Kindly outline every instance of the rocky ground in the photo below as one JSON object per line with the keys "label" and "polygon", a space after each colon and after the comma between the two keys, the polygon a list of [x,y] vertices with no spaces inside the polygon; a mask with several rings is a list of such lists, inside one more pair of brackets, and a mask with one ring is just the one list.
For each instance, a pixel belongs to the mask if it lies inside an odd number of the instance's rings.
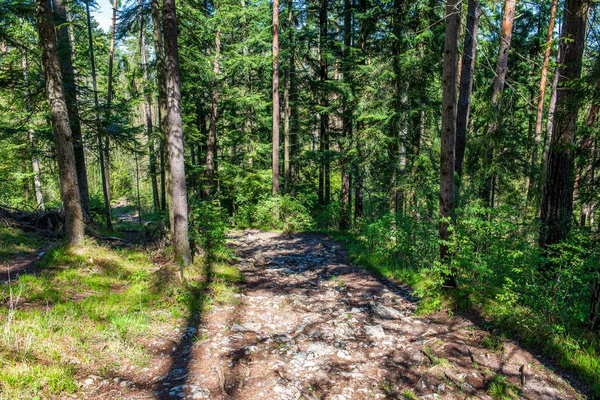
{"label": "rocky ground", "polygon": [[188,325],[154,341],[155,355],[152,366],[141,371],[126,368],[119,377],[108,379],[91,376],[85,382],[82,394],[88,398],[290,399],[374,399],[381,398],[433,399],[498,398],[503,393],[529,399],[574,399],[583,397],[560,377],[544,366],[536,356],[510,341],[496,341],[464,318],[441,315],[420,317],[414,315],[415,301],[408,289],[375,277],[363,269],[348,263],[347,256],[339,243],[323,235],[311,234],[289,235],[255,230],[232,234],[230,245],[238,257],[238,267],[246,278],[233,302],[211,307],[210,311],[189,321]]}

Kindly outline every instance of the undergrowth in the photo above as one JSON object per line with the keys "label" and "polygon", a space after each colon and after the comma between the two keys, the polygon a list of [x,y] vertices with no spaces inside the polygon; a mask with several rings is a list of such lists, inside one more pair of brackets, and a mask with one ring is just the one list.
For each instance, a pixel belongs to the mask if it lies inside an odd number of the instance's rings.
{"label": "undergrowth", "polygon": [[[50,250],[40,263],[43,273],[36,275],[22,275],[18,281],[3,285],[1,289],[0,310],[0,399],[59,397],[79,391],[83,380],[91,374],[110,379],[131,366],[148,367],[152,356],[141,343],[154,337],[164,337],[186,323],[192,314],[198,315],[215,303],[234,301],[235,282],[243,279],[238,270],[226,262],[228,255],[223,251],[210,254],[210,259],[199,260],[185,271],[186,283],[179,282],[174,267],[166,265],[157,268],[152,261],[150,252],[136,248],[115,250],[88,239],[82,247],[72,251],[60,247]],[[18,232],[8,231],[16,234],[14,241],[18,240]]]}

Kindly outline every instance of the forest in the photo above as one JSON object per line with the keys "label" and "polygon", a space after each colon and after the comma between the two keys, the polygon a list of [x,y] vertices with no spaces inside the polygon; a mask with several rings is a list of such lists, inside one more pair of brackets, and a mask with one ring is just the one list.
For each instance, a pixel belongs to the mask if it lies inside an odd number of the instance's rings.
{"label": "forest", "polygon": [[[65,0],[0,0],[0,398],[243,398],[312,399],[415,398],[600,398],[600,218],[595,212],[600,203],[600,24],[597,0],[337,0]],[[313,357],[336,359],[327,363],[294,368],[299,358]],[[320,335],[308,334],[311,318]],[[358,352],[364,346],[383,359]],[[339,333],[342,325],[355,333]]]}

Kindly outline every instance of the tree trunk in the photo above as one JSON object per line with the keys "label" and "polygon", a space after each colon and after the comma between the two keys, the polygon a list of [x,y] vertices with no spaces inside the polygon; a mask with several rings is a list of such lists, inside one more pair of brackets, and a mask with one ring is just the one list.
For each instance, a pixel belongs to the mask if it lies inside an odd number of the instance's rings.
{"label": "tree trunk", "polygon": [[[346,146],[351,143],[352,133],[352,109],[349,96],[344,93],[342,107],[342,132],[344,140],[342,147],[341,187],[340,196],[341,209],[340,226],[340,230],[347,230],[350,226],[350,213],[351,209],[350,198],[350,177],[349,164]],[[352,0],[344,0],[344,6],[343,57],[342,64],[343,80],[346,85],[352,86],[350,70],[351,62],[350,53],[352,42]]]}
{"label": "tree trunk", "polygon": [[279,192],[279,136],[280,114],[279,95],[279,6],[279,0],[273,0],[273,23],[272,32],[273,36],[272,49],[273,62],[272,81],[272,97],[273,101],[272,118],[272,194],[275,195]]}
{"label": "tree trunk", "polygon": [[77,88],[75,80],[75,71],[73,65],[73,51],[74,41],[69,32],[67,15],[63,0],[52,0],[55,18],[55,22],[57,26],[56,33],[58,45],[58,51],[61,68],[61,72],[63,77],[64,90],[69,116],[69,122],[72,134],[78,184],[82,209],[86,216],[90,216],[89,193],[88,182],[84,148],[79,113],[77,95]]}
{"label": "tree trunk", "polygon": [[169,222],[171,237],[173,237],[174,221],[173,207],[169,206],[172,204],[172,197],[170,181],[170,167],[168,139],[167,100],[167,83],[165,59],[165,54],[161,26],[160,9],[159,0],[152,0],[152,5],[151,10],[153,25],[153,34],[155,49],[157,76],[159,115],[160,126],[162,131],[161,152],[161,188],[162,198],[161,209],[165,212],[168,198],[168,204]]}
{"label": "tree trunk", "polygon": [[165,47],[165,58],[167,81],[167,112],[171,184],[172,204],[174,219],[173,240],[176,258],[182,267],[187,266],[192,263],[188,234],[188,216],[187,193],[185,177],[184,152],[181,108],[180,73],[178,51],[176,9],[174,0],[163,0],[163,12]]}
{"label": "tree trunk", "polygon": [[220,59],[221,41],[221,32],[218,28],[215,37],[215,54],[213,64],[213,71],[215,75],[211,99],[211,110],[209,118],[209,128],[207,144],[206,169],[206,185],[204,189],[204,194],[205,200],[209,198],[213,189],[214,183],[213,183],[215,172],[215,160],[217,151],[216,147],[217,125],[218,112],[219,90]]}
{"label": "tree trunk", "polygon": [[506,0],[504,10],[501,32],[500,42],[493,84],[491,102],[494,114],[492,120],[488,125],[487,138],[487,147],[484,165],[485,181],[481,196],[484,201],[488,206],[492,206],[491,201],[491,196],[496,174],[492,169],[494,153],[494,147],[499,140],[498,135],[501,117],[502,99],[501,99],[505,84],[507,71],[508,60],[514,22],[514,16],[516,0]]}
{"label": "tree trunk", "polygon": [[457,178],[457,196],[462,182],[464,157],[466,145],[466,139],[469,120],[474,71],[475,66],[480,3],[479,0],[468,0],[468,6],[462,63],[460,79],[460,90],[457,109],[456,132],[456,154],[455,167]]}
{"label": "tree trunk", "polygon": [[65,231],[68,245],[77,246],[81,244],[84,234],[83,215],[79,195],[76,170],[75,156],[73,148],[72,138],[59,61],[57,43],[54,27],[50,0],[36,0],[36,27],[38,32],[43,66],[45,73],[45,81],[46,95],[48,100],[59,168],[60,186],[61,196],[65,213]]}
{"label": "tree trunk", "polygon": [[[142,22],[140,30],[140,53],[143,72],[144,86],[143,84],[144,96],[144,104],[145,118],[149,150],[149,165],[152,189],[154,210],[158,211],[160,207],[158,188],[156,165],[156,157],[154,144],[154,140],[152,136],[153,128],[151,102],[151,98],[149,90],[149,84],[147,64],[147,58],[145,38],[144,28]],[[139,0],[139,6],[142,7],[142,0]]]}
{"label": "tree trunk", "polygon": [[457,0],[446,0],[446,25],[443,76],[442,123],[440,159],[440,193],[439,197],[440,211],[439,234],[440,242],[440,261],[450,269],[444,280],[445,286],[456,287],[456,275],[451,266],[451,254],[447,243],[451,236],[452,232],[449,228],[451,222],[455,217],[455,188],[454,184],[455,162],[456,120],[456,100],[459,44],[460,26],[461,19],[460,14],[461,1]]}
{"label": "tree trunk", "polygon": [[41,183],[40,174],[39,163],[37,157],[33,134],[34,134],[33,129],[28,129],[28,135],[31,151],[30,149],[33,175],[35,195],[36,201],[37,209],[43,211],[45,210],[45,206],[43,198],[42,187]]}
{"label": "tree trunk", "polygon": [[284,191],[289,194],[291,186],[291,163],[290,159],[291,155],[290,120],[291,116],[290,97],[290,92],[292,76],[292,69],[294,68],[295,58],[294,30],[295,28],[293,18],[293,0],[288,0],[288,44],[290,47],[290,59],[285,71],[284,98],[284,181]]}
{"label": "tree trunk", "polygon": [[[118,2],[120,0],[114,0],[113,5],[113,11],[111,21],[111,35],[109,51],[108,85],[107,96],[107,101],[106,114],[107,112],[106,124],[110,124],[111,109],[113,94],[113,76],[114,54],[114,50],[116,30],[116,21]],[[111,173],[110,168],[110,137],[107,131],[106,133],[104,150],[105,152],[105,161],[106,181],[108,196],[110,200],[111,181],[110,178]]]}
{"label": "tree trunk", "polygon": [[107,229],[113,230],[111,218],[109,186],[105,168],[105,159],[101,133],[102,131],[100,119],[98,115],[99,105],[97,86],[94,52],[90,13],[88,0],[86,4],[87,27],[88,33],[88,41],[90,57],[91,67],[94,98],[94,102],[96,110],[96,126],[98,138],[98,147],[100,167],[104,200],[105,218]]}
{"label": "tree trunk", "polygon": [[555,18],[558,0],[553,0],[551,10],[550,18],[546,40],[538,94],[537,99],[535,131],[531,157],[530,173],[528,189],[528,202],[532,199],[535,192],[535,188],[537,184],[536,180],[538,175],[537,167],[538,161],[538,150],[541,140],[543,112],[548,67],[552,45],[553,34],[554,32]]}
{"label": "tree trunk", "polygon": [[320,153],[319,198],[321,205],[327,205],[330,201],[330,176],[328,131],[329,125],[329,116],[326,110],[328,107],[328,95],[325,86],[327,78],[327,60],[325,51],[328,41],[328,16],[327,14],[328,0],[320,0],[319,25],[319,61],[320,65],[319,80],[320,84],[319,91],[319,104],[321,109],[319,119],[320,119],[319,132],[320,143],[319,147]]}
{"label": "tree trunk", "polygon": [[582,66],[582,58],[585,42],[585,34],[588,5],[586,0],[566,0],[564,11],[564,21],[561,36],[561,58],[559,64],[559,76],[555,115],[548,157],[547,173],[542,197],[541,214],[540,247],[545,248],[565,240],[570,230],[572,215],[572,209],[574,182],[573,177],[574,161],[572,148],[574,141],[578,111],[581,101],[572,83],[580,78]]}

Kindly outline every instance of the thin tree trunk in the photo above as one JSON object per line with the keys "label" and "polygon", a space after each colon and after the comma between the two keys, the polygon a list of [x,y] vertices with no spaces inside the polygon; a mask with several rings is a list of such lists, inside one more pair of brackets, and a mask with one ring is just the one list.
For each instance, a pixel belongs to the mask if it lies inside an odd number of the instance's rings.
{"label": "thin tree trunk", "polygon": [[[165,58],[165,54],[161,26],[160,9],[159,0],[152,0],[151,12],[153,24],[153,36],[154,40],[157,74],[159,118],[162,135],[161,148],[161,188],[162,198],[161,209],[165,212],[167,203],[172,205],[172,197],[170,181],[170,168],[168,138],[167,99],[167,84]],[[174,220],[173,207],[168,206],[170,234],[173,238]]]}
{"label": "thin tree trunk", "polygon": [[551,10],[550,18],[546,40],[538,94],[536,111],[535,134],[532,148],[530,174],[528,189],[528,200],[532,199],[535,192],[535,188],[537,184],[536,180],[538,175],[537,167],[538,161],[538,150],[541,139],[542,129],[543,109],[545,94],[548,67],[552,45],[553,34],[554,32],[555,18],[558,0],[553,0]]}
{"label": "thin tree trunk", "polygon": [[466,32],[464,40],[464,44],[461,73],[460,78],[460,90],[457,109],[456,132],[456,157],[455,166],[457,178],[457,196],[462,182],[464,157],[466,145],[466,139],[469,120],[471,100],[476,55],[480,0],[469,0],[466,21]]}
{"label": "thin tree trunk", "polygon": [[581,101],[576,90],[570,83],[580,78],[582,66],[582,58],[585,42],[588,4],[586,0],[566,0],[564,11],[564,21],[561,36],[561,58],[559,64],[559,78],[554,122],[548,157],[547,174],[543,192],[541,210],[541,226],[539,242],[542,249],[566,239],[571,227],[574,183],[573,177],[574,161],[572,145],[573,147],[578,109]]}
{"label": "thin tree trunk", "polygon": [[215,173],[215,160],[217,152],[216,145],[218,109],[219,93],[220,56],[221,44],[221,32],[218,28],[215,37],[215,54],[213,64],[213,71],[215,75],[211,99],[211,110],[209,120],[209,128],[207,144],[206,169],[206,177],[207,181],[204,190],[204,196],[207,200],[210,196],[214,185],[213,181]]}
{"label": "thin tree trunk", "polygon": [[175,0],[163,0],[163,12],[165,47],[165,58],[167,81],[167,111],[171,182],[172,204],[174,219],[173,240],[176,258],[182,267],[187,266],[192,263],[188,233],[188,216],[187,193],[185,174],[183,137],[181,107],[180,76],[178,49],[177,26]]}
{"label": "thin tree trunk", "polygon": [[494,147],[499,140],[498,135],[501,117],[502,97],[506,79],[509,53],[511,43],[516,0],[506,0],[504,10],[499,48],[492,91],[491,102],[492,107],[495,114],[488,126],[487,135],[488,139],[484,165],[485,181],[481,197],[488,206],[491,206],[491,195],[496,173],[492,170],[493,166],[494,151]]}
{"label": "thin tree trunk", "polygon": [[[111,110],[113,94],[113,76],[114,52],[116,29],[116,20],[118,4],[118,0],[114,0],[113,5],[113,9],[111,21],[111,35],[109,51],[108,85],[107,96],[107,105],[106,110],[107,114],[106,123],[110,123]],[[110,165],[111,165],[110,158],[110,137],[106,131],[104,151],[105,151],[105,160],[106,164],[105,168],[106,174],[106,182],[109,200],[110,198],[111,189],[110,178],[111,174]]]}
{"label": "thin tree trunk", "polygon": [[[340,196],[341,207],[340,230],[347,230],[350,226],[350,213],[351,209],[350,198],[350,175],[348,158],[346,146],[351,143],[352,133],[352,108],[347,94],[344,93],[342,107],[342,132],[344,140],[342,147],[341,187]],[[344,43],[342,64],[343,80],[346,85],[352,86],[350,70],[351,62],[350,53],[352,42],[352,0],[344,0],[344,18],[343,45]]]}
{"label": "thin tree trunk", "polygon": [[455,272],[451,269],[451,261],[452,255],[449,249],[448,242],[452,234],[449,223],[455,219],[455,181],[454,177],[455,169],[456,111],[457,106],[456,101],[459,44],[460,26],[461,19],[460,14],[461,0],[446,0],[446,26],[443,75],[442,124],[440,159],[440,193],[439,197],[440,213],[439,231],[440,245],[440,261],[449,268],[449,273],[445,276],[444,285],[450,287],[457,287]]}
{"label": "thin tree trunk", "polygon": [[72,133],[78,183],[82,208],[86,217],[90,215],[89,194],[88,182],[84,148],[79,113],[77,94],[77,86],[75,80],[75,71],[73,66],[74,52],[73,48],[74,44],[74,36],[69,30],[67,15],[63,0],[53,0],[53,8],[57,27],[56,32],[58,47],[59,57],[63,79],[64,89],[69,115],[69,121]]}
{"label": "thin tree trunk", "polygon": [[45,206],[43,198],[42,187],[40,176],[40,172],[39,163],[37,158],[35,145],[34,142],[34,133],[33,129],[28,129],[28,136],[31,149],[31,158],[33,175],[35,195],[36,201],[37,209],[43,211],[45,210]]}
{"label": "thin tree trunk", "polygon": [[[151,102],[151,98],[149,90],[149,85],[146,48],[144,27],[142,22],[140,30],[140,53],[143,72],[144,86],[143,84],[144,96],[144,105],[147,134],[149,150],[149,163],[152,189],[154,210],[158,211],[160,207],[158,188],[156,165],[156,157],[154,144],[154,140],[152,136],[153,128]],[[140,9],[142,6],[142,0],[139,0]]]}
{"label": "thin tree trunk", "polygon": [[[43,197],[40,176],[39,162],[38,161],[34,141],[34,129],[28,129],[28,136],[30,147],[30,153],[33,175],[35,197],[36,199],[36,209],[44,212],[45,208]],[[23,76],[26,89],[29,84],[28,65],[25,49],[22,49],[22,60]],[[27,111],[31,112],[32,108],[28,89],[27,88],[24,93]]]}
{"label": "thin tree trunk", "polygon": [[90,12],[89,7],[89,0],[86,3],[87,28],[88,32],[88,41],[90,57],[94,98],[94,103],[96,110],[96,124],[98,139],[98,147],[100,167],[104,200],[105,218],[107,229],[112,230],[112,226],[110,204],[110,198],[108,182],[105,169],[105,162],[101,131],[102,132],[100,117],[98,115],[99,104],[97,86],[95,62],[92,33]]}
{"label": "thin tree trunk", "polygon": [[[541,197],[544,185],[545,185],[549,149],[551,140],[554,123],[554,114],[556,107],[556,102],[558,89],[559,73],[558,65],[555,69],[554,77],[552,85],[552,91],[549,104],[547,120],[542,153],[540,178],[540,182],[536,188],[536,194],[540,201],[536,203],[537,207],[536,216],[539,218],[541,214]],[[557,63],[561,56],[561,47],[559,46],[557,58]]]}
{"label": "thin tree trunk", "polygon": [[279,193],[279,141],[280,115],[279,92],[279,5],[279,0],[273,0],[273,21],[272,32],[273,36],[272,47],[273,64],[272,79],[272,99],[273,103],[272,116],[272,194],[275,195]]}
{"label": "thin tree trunk", "polygon": [[45,81],[46,95],[48,100],[59,168],[60,186],[61,196],[65,213],[65,231],[68,245],[77,246],[81,244],[84,234],[83,215],[79,195],[76,170],[75,155],[73,149],[72,137],[59,62],[57,43],[54,27],[50,0],[36,0],[36,27],[38,32],[43,66],[45,73]]}
{"label": "thin tree trunk", "polygon": [[327,78],[327,60],[325,51],[328,41],[328,16],[327,14],[328,0],[320,0],[319,25],[319,59],[320,67],[319,80],[320,84],[319,91],[319,103],[321,108],[320,115],[319,138],[320,136],[320,162],[319,189],[320,205],[328,205],[330,201],[330,176],[329,153],[329,141],[328,137],[329,123],[329,116],[327,111],[328,105],[328,95],[325,86]]}
{"label": "thin tree trunk", "polygon": [[294,35],[293,12],[293,0],[288,0],[288,46],[290,46],[290,59],[288,65],[286,66],[284,80],[285,80],[284,87],[284,164],[284,190],[286,194],[290,193],[291,182],[290,157],[291,156],[290,147],[291,143],[290,138],[290,120],[291,114],[290,101],[291,71],[293,67],[291,64],[295,61],[293,53],[294,51]]}

